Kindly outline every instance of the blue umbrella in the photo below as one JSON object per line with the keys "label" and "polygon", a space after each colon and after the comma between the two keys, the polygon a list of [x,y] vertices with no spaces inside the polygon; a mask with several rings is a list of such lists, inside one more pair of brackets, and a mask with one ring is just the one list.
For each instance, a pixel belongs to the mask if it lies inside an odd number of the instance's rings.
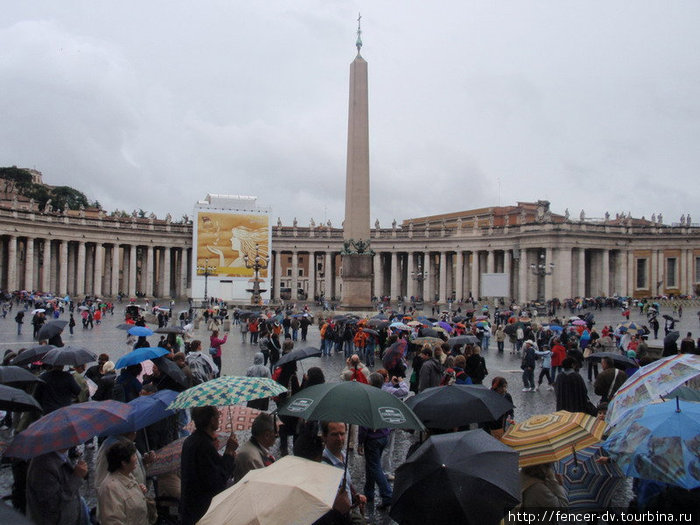
{"label": "blue umbrella", "polygon": [[151,336],[154,332],[150,329],[146,327],[140,326],[134,326],[128,330],[128,334],[139,337]]}
{"label": "blue umbrella", "polygon": [[558,325],[550,325],[548,326],[549,330],[554,331],[560,332],[563,331],[563,327]]}
{"label": "blue umbrella", "polygon": [[624,418],[613,427],[613,431],[602,446],[627,476],[662,482],[682,487],[690,490],[700,487],[700,403],[684,401],[677,399],[664,402],[651,403],[635,411],[633,416]]}
{"label": "blue umbrella", "polygon": [[134,432],[175,414],[175,411],[166,408],[174,401],[178,394],[177,392],[170,390],[162,390],[151,395],[141,396],[127,403],[131,410],[129,413],[125,422],[120,422],[107,428],[99,434],[102,436],[119,435],[129,432]]}
{"label": "blue umbrella", "polygon": [[168,354],[171,352],[166,349],[158,347],[142,347],[126,354],[117,361],[115,368],[118,369],[137,364],[147,360],[151,360]]}

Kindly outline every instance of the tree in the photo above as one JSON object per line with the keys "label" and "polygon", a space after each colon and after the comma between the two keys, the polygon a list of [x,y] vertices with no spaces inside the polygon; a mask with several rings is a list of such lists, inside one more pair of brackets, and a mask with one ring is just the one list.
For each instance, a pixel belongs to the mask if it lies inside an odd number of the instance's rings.
{"label": "tree", "polygon": [[79,209],[81,206],[85,208],[90,206],[87,198],[83,193],[68,186],[59,186],[52,188],[51,193],[52,202],[55,208],[62,210],[66,208],[74,210]]}

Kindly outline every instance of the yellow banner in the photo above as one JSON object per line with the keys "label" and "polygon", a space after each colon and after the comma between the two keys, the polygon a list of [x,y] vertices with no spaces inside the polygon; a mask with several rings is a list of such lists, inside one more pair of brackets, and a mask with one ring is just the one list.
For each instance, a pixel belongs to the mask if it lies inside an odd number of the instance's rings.
{"label": "yellow banner", "polygon": [[[244,255],[248,255],[248,262],[252,266],[256,253],[256,244],[262,265],[265,265],[265,258],[270,253],[269,246],[269,215],[252,214],[214,213],[199,211],[197,221],[197,275],[204,275],[204,266],[210,266],[209,274],[234,277],[250,277],[254,275],[253,269],[246,268]],[[258,276],[265,279],[268,275],[268,269],[261,269]]]}

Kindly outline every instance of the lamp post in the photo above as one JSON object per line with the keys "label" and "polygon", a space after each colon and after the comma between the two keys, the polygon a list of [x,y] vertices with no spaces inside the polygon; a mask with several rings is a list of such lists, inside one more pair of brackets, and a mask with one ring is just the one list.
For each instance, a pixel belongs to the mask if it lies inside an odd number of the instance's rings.
{"label": "lamp post", "polygon": [[538,300],[540,299],[545,300],[544,293],[542,289],[543,282],[542,278],[549,275],[552,275],[555,266],[554,262],[546,263],[546,254],[540,251],[537,264],[532,263],[530,266],[532,273],[538,277]]}
{"label": "lamp post", "polygon": [[213,273],[217,268],[213,266],[209,266],[208,259],[206,257],[204,266],[197,266],[197,272],[203,272],[205,279],[204,298],[205,303],[208,298],[208,276],[215,274]]}
{"label": "lamp post", "polygon": [[261,257],[259,251],[259,244],[256,243],[255,248],[255,254],[251,261],[247,253],[243,254],[244,263],[247,269],[253,269],[254,275],[252,280],[254,288],[246,290],[252,293],[251,300],[251,304],[260,304],[260,294],[266,290],[260,290],[260,282],[263,280],[259,278],[259,271],[265,269],[269,266],[269,256]]}
{"label": "lamp post", "polygon": [[416,270],[411,272],[411,278],[416,281],[420,289],[421,293],[421,298],[423,297],[424,291],[423,287],[423,283],[428,277],[427,271],[424,271],[422,265],[421,261],[419,259]]}

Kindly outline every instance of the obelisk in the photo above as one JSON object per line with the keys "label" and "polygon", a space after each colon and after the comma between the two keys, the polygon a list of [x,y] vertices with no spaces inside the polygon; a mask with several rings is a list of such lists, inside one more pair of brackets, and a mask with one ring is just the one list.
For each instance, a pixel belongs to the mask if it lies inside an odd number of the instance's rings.
{"label": "obelisk", "polygon": [[342,254],[342,276],[343,282],[341,308],[345,310],[363,310],[371,308],[372,260],[373,253],[370,248],[370,196],[369,173],[369,133],[368,110],[368,70],[367,63],[360,54],[362,45],[360,19],[358,15],[357,46],[357,54],[350,67],[348,138],[347,151],[345,219],[343,225],[344,248]]}

